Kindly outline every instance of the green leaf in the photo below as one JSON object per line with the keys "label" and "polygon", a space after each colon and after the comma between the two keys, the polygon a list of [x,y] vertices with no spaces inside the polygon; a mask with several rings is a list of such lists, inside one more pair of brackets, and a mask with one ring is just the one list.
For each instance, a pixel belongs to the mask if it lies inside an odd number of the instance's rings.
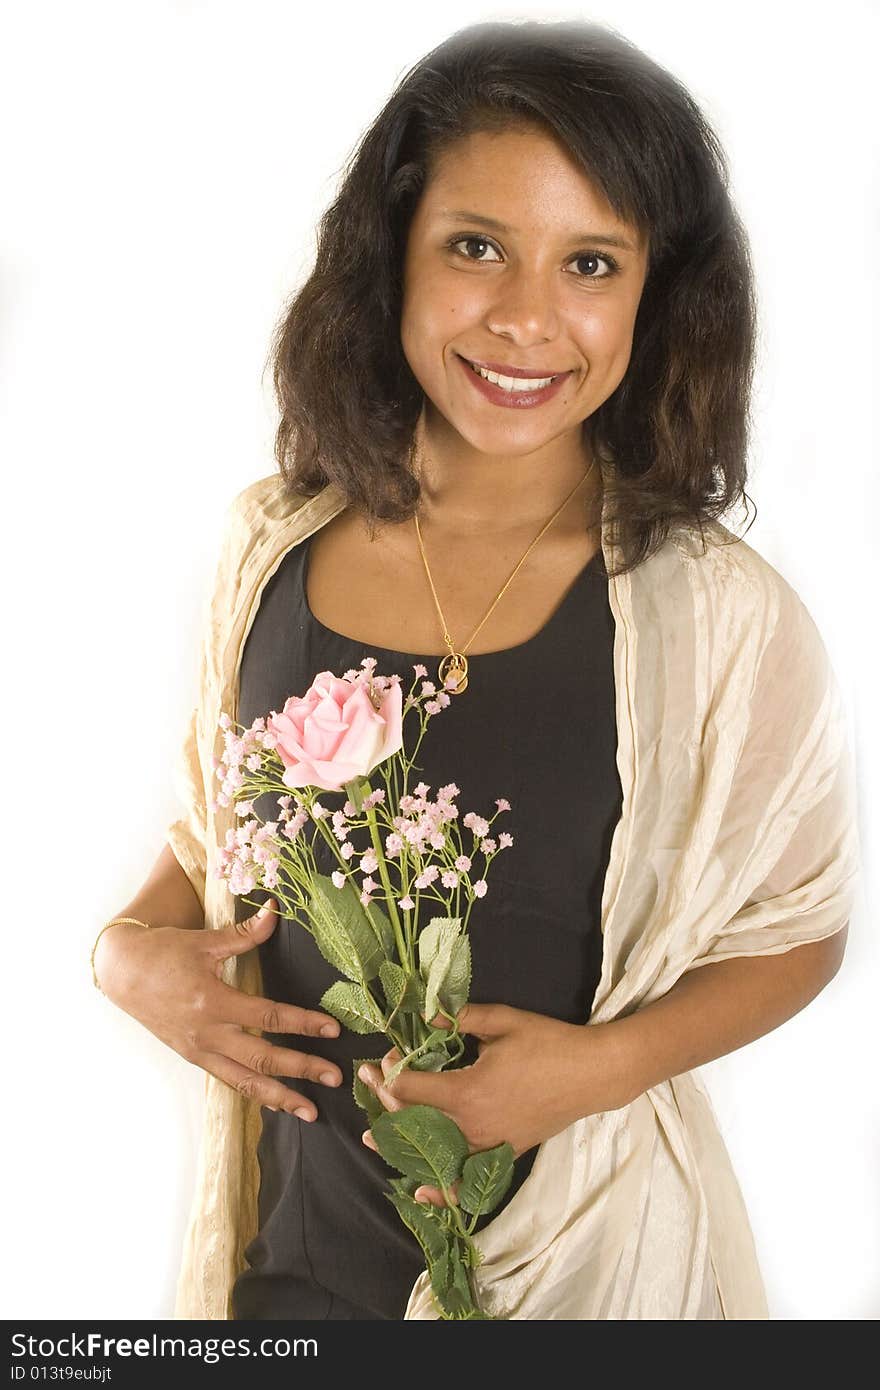
{"label": "green leaf", "polygon": [[342,981],[338,981],[323,994],[320,1001],[320,1007],[331,1014],[352,1031],[361,1034],[383,1032],[383,1016],[368,992],[359,985]]}
{"label": "green leaf", "polygon": [[398,1012],[407,988],[407,976],[402,967],[392,960],[384,960],[380,966],[379,975],[388,1010],[394,1012]]}
{"label": "green leaf", "polygon": [[443,1259],[447,1250],[447,1238],[444,1224],[435,1216],[436,1209],[431,1205],[418,1202],[407,1192],[396,1190],[391,1193],[385,1193],[386,1198],[394,1205],[402,1219],[419,1241],[429,1263]]}
{"label": "green leaf", "polygon": [[385,955],[373,927],[366,917],[353,883],[348,879],[342,889],[337,889],[328,875],[316,874],[312,879],[308,911],[316,944],[326,960],[354,983],[367,983],[377,975]]}
{"label": "green leaf", "polygon": [[446,1288],[441,1291],[435,1290],[442,1307],[451,1316],[458,1317],[475,1310],[473,1297],[468,1278],[466,1266],[458,1241],[454,1241],[450,1246],[449,1251],[448,1280]]}
{"label": "green leaf", "polygon": [[389,1010],[396,1014],[405,1013],[415,1013],[419,1011],[424,997],[424,987],[420,979],[410,976],[395,961],[387,960],[380,965],[379,976]]}
{"label": "green leaf", "polygon": [[389,1179],[389,1184],[396,1193],[407,1196],[412,1196],[421,1183],[418,1179],[404,1176],[394,1177]]}
{"label": "green leaf", "polygon": [[450,1059],[450,1055],[447,1049],[443,1047],[437,1047],[429,1050],[415,1058],[409,1065],[413,1071],[438,1072],[446,1066]]}
{"label": "green leaf", "polygon": [[506,1142],[496,1147],[470,1155],[464,1163],[458,1197],[460,1207],[471,1215],[492,1211],[502,1199],[509,1187],[514,1173],[513,1147]]}
{"label": "green leaf", "polygon": [[471,982],[471,951],[469,936],[465,932],[456,941],[452,950],[449,967],[441,991],[442,1002],[447,1012],[455,1016],[467,1001]]}
{"label": "green leaf", "polygon": [[367,1112],[371,1125],[378,1116],[384,1112],[384,1106],[372,1090],[358,1076],[359,1067],[365,1063],[375,1066],[381,1072],[381,1059],[371,1058],[358,1058],[353,1061],[353,1096],[358,1105]]}
{"label": "green leaf", "polygon": [[[424,1008],[424,1017],[430,1024],[437,1012],[440,993],[449,972],[454,951],[459,938],[461,918],[444,919],[434,918],[419,938],[419,949],[420,971],[425,981],[426,990]],[[424,939],[427,933],[431,933],[426,943]]]}
{"label": "green leaf", "polygon": [[419,971],[426,982],[432,962],[440,952],[445,942],[451,947],[457,938],[461,922],[461,917],[452,918],[434,917],[428,923],[418,934]]}
{"label": "green leaf", "polygon": [[416,1178],[431,1185],[448,1187],[458,1179],[469,1152],[467,1140],[455,1122],[433,1106],[414,1105],[395,1111],[384,1111],[372,1126],[373,1139],[380,1154],[391,1166],[407,1176]]}
{"label": "green leaf", "polygon": [[347,795],[354,806],[356,814],[360,814],[363,808],[363,802],[365,795],[369,794],[368,791],[369,784],[367,779],[362,776],[358,776],[344,784]]}
{"label": "green leaf", "polygon": [[365,905],[359,903],[361,910],[369,919],[369,924],[380,947],[383,958],[391,959],[396,953],[396,941],[393,928],[389,919],[377,902],[371,902]]}
{"label": "green leaf", "polygon": [[[426,1056],[436,1051],[439,1046],[444,1046],[447,1033],[445,1029],[433,1029],[428,1035],[420,1046],[423,1050],[418,1052],[418,1057],[413,1056],[412,1052],[406,1053],[394,1064],[385,1075],[385,1084],[389,1085],[405,1068],[414,1066],[419,1057]],[[437,1070],[441,1068],[419,1068],[425,1070]]]}

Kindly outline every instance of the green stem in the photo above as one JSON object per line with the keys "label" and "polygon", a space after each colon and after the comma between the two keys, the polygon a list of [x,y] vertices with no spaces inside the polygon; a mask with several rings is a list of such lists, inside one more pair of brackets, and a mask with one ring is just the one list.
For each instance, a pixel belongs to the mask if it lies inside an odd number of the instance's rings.
{"label": "green stem", "polygon": [[[371,805],[366,810],[369,832],[378,863],[378,871],[386,894],[389,917],[393,928],[402,966],[406,969],[412,970],[412,962],[408,946],[405,940],[397,910],[397,906],[390,879],[379,835],[375,807]],[[371,789],[368,780],[366,786],[366,795],[370,794]]]}

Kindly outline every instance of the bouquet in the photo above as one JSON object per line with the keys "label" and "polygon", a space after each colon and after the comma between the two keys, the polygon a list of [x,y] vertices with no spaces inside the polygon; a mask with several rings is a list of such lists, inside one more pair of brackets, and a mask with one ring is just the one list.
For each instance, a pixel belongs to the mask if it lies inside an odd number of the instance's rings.
{"label": "bouquet", "polygon": [[[424,782],[407,787],[429,720],[449,705],[453,674],[439,691],[420,664],[404,701],[399,675],[375,675],[376,658],[365,657],[359,670],[318,673],[305,696],[287,698],[282,712],[256,719],[248,730],[221,713],[225,752],[213,762],[222,786],[213,808],[233,806],[241,824],[227,833],[216,871],[236,896],[261,888],[270,890],[288,917],[297,913],[324,957],[343,977],[323,994],[319,1006],[357,1034],[384,1034],[401,1054],[384,1078],[387,1085],[404,1067],[435,1071],[455,1065],[465,1051],[456,1016],[468,998],[471,974],[469,920],[473,903],[487,894],[487,875],[495,856],[514,842],[510,833],[492,834],[492,824],[511,804],[499,797],[491,820],[471,811],[460,821],[472,840],[463,845],[454,782],[439,788],[433,801]],[[509,1143],[471,1154],[466,1137],[450,1117],[435,1107],[416,1104],[388,1112],[356,1073],[365,1061],[381,1067],[381,1059],[361,1058],[354,1063],[353,1098],[366,1112],[377,1151],[400,1176],[390,1179],[386,1195],[422,1248],[441,1319],[484,1319],[473,1274],[481,1258],[472,1238],[479,1216],[496,1208],[513,1178],[513,1149]],[[254,813],[254,799],[266,793],[277,793],[278,819],[262,823]],[[321,836],[339,865],[329,876],[319,872],[313,847]],[[446,1206],[419,1203],[412,1195],[422,1183],[441,1189]],[[420,728],[411,755],[405,751],[404,724],[417,714]],[[343,804],[332,809],[321,794],[343,794]]]}

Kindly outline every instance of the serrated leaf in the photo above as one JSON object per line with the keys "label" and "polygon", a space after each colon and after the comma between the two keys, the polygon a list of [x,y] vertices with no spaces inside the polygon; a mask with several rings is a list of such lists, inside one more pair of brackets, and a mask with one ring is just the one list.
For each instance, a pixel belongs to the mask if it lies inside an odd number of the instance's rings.
{"label": "serrated leaf", "polygon": [[379,977],[385,997],[388,1008],[392,1010],[397,1010],[406,990],[407,982],[406,972],[395,961],[385,960],[379,967]]}
{"label": "serrated leaf", "polygon": [[380,1154],[389,1164],[403,1174],[434,1186],[451,1186],[459,1177],[469,1152],[467,1140],[457,1125],[445,1114],[432,1106],[414,1105],[395,1111],[384,1111],[372,1125],[373,1138]]}
{"label": "serrated leaf", "polygon": [[320,1007],[331,1014],[354,1033],[364,1034],[382,1032],[384,1019],[380,1011],[366,990],[359,985],[339,980],[323,994],[320,1001]]}
{"label": "serrated leaf", "polygon": [[329,876],[318,874],[312,878],[308,912],[315,941],[324,958],[350,980],[356,983],[367,983],[377,975],[385,955],[374,930],[367,918],[351,880],[347,880],[342,889],[337,889]]}
{"label": "serrated leaf", "polygon": [[[413,1058],[410,1052],[401,1057],[389,1070],[385,1076],[385,1084],[389,1085],[405,1068],[414,1066],[418,1058]],[[446,1030],[440,1029],[433,1029],[421,1045],[424,1049],[424,1053],[419,1053],[419,1056],[425,1056],[436,1050],[438,1040],[444,1040],[446,1036]],[[425,1070],[438,1068],[420,1068]]]}
{"label": "serrated leaf", "polygon": [[409,1063],[410,1069],[417,1071],[438,1072],[446,1066],[450,1059],[450,1054],[445,1047],[433,1048],[418,1056]]}
{"label": "serrated leaf", "polygon": [[447,918],[434,916],[418,934],[418,944],[419,970],[423,980],[427,982],[431,965],[443,946],[444,941],[448,941],[450,948],[457,938],[461,922],[461,917]]}
{"label": "serrated leaf", "polygon": [[460,1207],[471,1215],[475,1215],[492,1211],[502,1199],[509,1187],[514,1175],[514,1162],[512,1146],[506,1142],[494,1148],[471,1154],[464,1163],[458,1197]]}
{"label": "serrated leaf", "polygon": [[[433,939],[429,944],[430,960],[425,985],[424,1017],[430,1023],[437,1013],[440,994],[445,985],[450,968],[454,951],[459,940],[460,918],[454,919],[432,919],[440,924],[436,934],[436,947]],[[422,966],[420,954],[420,971]]]}
{"label": "serrated leaf", "polygon": [[448,1260],[449,1236],[444,1222],[435,1215],[436,1209],[429,1204],[418,1203],[408,1192],[395,1190],[384,1195],[395,1207],[401,1218],[419,1242],[424,1254],[433,1281],[433,1269]]}
{"label": "serrated leaf", "polygon": [[383,958],[392,958],[396,950],[396,941],[393,928],[388,917],[377,902],[371,902],[365,905],[359,904],[369,921]]}
{"label": "serrated leaf", "polygon": [[405,1196],[412,1196],[420,1184],[418,1179],[402,1176],[389,1179],[389,1184],[394,1191]]}
{"label": "serrated leaf", "polygon": [[460,1316],[475,1309],[473,1297],[468,1278],[466,1267],[459,1244],[456,1240],[449,1248],[449,1260],[446,1289],[438,1292],[438,1297],[444,1310],[451,1316]]}
{"label": "serrated leaf", "polygon": [[460,935],[453,947],[448,970],[440,992],[443,1005],[448,1013],[456,1015],[467,1001],[471,982],[471,950],[469,936],[465,933]]}
{"label": "serrated leaf", "polygon": [[381,1071],[381,1059],[371,1058],[357,1058],[352,1062],[353,1072],[353,1084],[352,1089],[354,1098],[358,1105],[366,1112],[371,1124],[384,1110],[383,1104],[371,1089],[362,1081],[358,1075],[359,1068],[365,1063],[374,1066]]}

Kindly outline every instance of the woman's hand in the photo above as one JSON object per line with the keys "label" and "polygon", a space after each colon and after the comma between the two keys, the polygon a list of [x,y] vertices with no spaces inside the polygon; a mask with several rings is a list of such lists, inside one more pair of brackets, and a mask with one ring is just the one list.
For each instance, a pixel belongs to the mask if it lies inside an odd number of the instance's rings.
{"label": "woman's hand", "polygon": [[291,1033],[310,1037],[339,1035],[340,1023],[328,1014],[254,996],[230,986],[220,978],[223,959],[253,949],[267,939],[278,921],[275,908],[218,931],[117,924],[102,934],[95,960],[104,994],[183,1057],[269,1109],[284,1110],[311,1121],[318,1115],[313,1101],[272,1077],[300,1077],[337,1087],[343,1079],[340,1067],[323,1057],[275,1045],[243,1030],[248,1026],[272,1033]]}
{"label": "woman's hand", "polygon": [[[478,1061],[468,1066],[432,1073],[404,1069],[388,1086],[382,1078],[401,1056],[394,1047],[382,1059],[382,1077],[375,1067],[362,1067],[359,1074],[389,1111],[420,1103],[434,1106],[450,1116],[463,1132],[473,1153],[510,1141],[516,1157],[564,1129],[581,1116],[621,1107],[629,1098],[622,1091],[609,1042],[608,1025],[574,1025],[543,1015],[500,1004],[467,1004],[458,1013],[459,1031],[479,1038]],[[444,1205],[443,1195],[436,1187],[422,1186],[414,1194],[418,1199]],[[368,1129],[361,1138],[368,1147],[377,1148]],[[436,1016],[433,1026],[444,1026],[443,1015]]]}

